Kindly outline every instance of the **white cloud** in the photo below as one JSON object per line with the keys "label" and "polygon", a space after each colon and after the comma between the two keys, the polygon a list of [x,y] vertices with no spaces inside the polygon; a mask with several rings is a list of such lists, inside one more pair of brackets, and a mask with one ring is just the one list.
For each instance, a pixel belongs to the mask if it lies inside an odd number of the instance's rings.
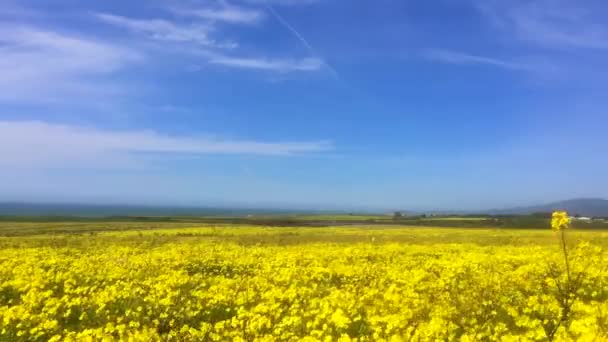
{"label": "white cloud", "polygon": [[212,7],[205,8],[183,9],[173,9],[173,12],[179,15],[197,17],[208,20],[236,24],[250,24],[258,22],[264,18],[264,13],[260,10],[231,5],[226,3],[221,3],[219,7],[211,8]]}
{"label": "white cloud", "polygon": [[322,59],[317,56],[319,56],[315,49],[312,46],[304,37],[301,33],[282,16],[268,3],[266,3],[266,8],[282,26],[286,28],[310,53],[313,56],[320,61],[322,65],[326,67],[326,69],[330,71],[334,78],[338,80],[341,78],[335,68],[328,63]]}
{"label": "white cloud", "polygon": [[0,80],[0,100],[9,100],[34,99],[41,100],[69,95],[111,91],[112,85],[108,84],[102,85],[107,89],[100,89],[101,82],[93,82],[90,78],[111,74],[123,68],[127,65],[141,60],[142,56],[132,49],[114,44],[93,39],[43,30],[28,26],[0,26],[0,69],[2,73]]}
{"label": "white cloud", "polygon": [[[179,59],[178,63],[191,63],[196,59],[196,65],[213,60],[212,64],[238,68],[252,68],[274,72],[315,71],[319,69],[317,58],[303,58],[290,60],[279,57],[264,56],[253,58],[243,57],[244,53],[236,53],[237,43],[226,39],[223,29],[218,23],[253,23],[263,18],[263,13],[260,9],[235,6],[222,2],[214,7],[198,7],[189,18],[139,19],[110,14],[95,14],[94,19],[135,34],[130,37],[120,36],[111,40],[93,33],[82,34],[72,30],[45,27],[35,23],[45,18],[44,14],[36,12],[31,15],[14,11],[16,21],[0,23],[0,103],[37,104],[59,104],[82,105],[86,108],[112,102],[107,100],[143,91],[142,85],[138,85],[136,76],[129,78],[125,72],[131,71],[133,66],[154,62],[167,53]],[[232,50],[231,57],[226,57],[225,50]],[[152,40],[163,44],[150,44]],[[165,45],[172,43],[170,49]]]}
{"label": "white cloud", "polygon": [[247,2],[254,4],[262,4],[283,5],[289,6],[298,5],[307,5],[319,2],[319,0],[247,0]]}
{"label": "white cloud", "polygon": [[143,158],[142,153],[189,154],[229,154],[285,156],[328,151],[333,149],[332,143],[325,141],[295,142],[267,142],[247,140],[210,138],[187,136],[173,136],[148,130],[128,131],[114,131],[71,125],[49,123],[38,121],[0,121],[0,165],[11,167],[127,167],[142,166],[149,159]]}
{"label": "white cloud", "polygon": [[[143,34],[152,39],[170,41],[177,43],[183,43],[181,52],[194,55],[205,60],[211,64],[242,69],[253,69],[284,73],[300,71],[317,71],[328,65],[322,59],[315,57],[288,59],[289,58],[251,57],[238,56],[235,52],[232,56],[227,56],[220,48],[237,48],[237,43],[219,43],[209,37],[211,32],[218,34],[219,29],[215,27],[213,20],[234,23],[252,23],[262,18],[262,12],[237,7],[223,3],[221,8],[213,9],[173,10],[173,12],[183,16],[193,16],[204,19],[205,25],[179,25],[172,21],[164,20],[142,20],[107,14],[97,14],[98,18],[109,24],[120,26],[137,33]],[[308,43],[290,26],[291,31],[305,44],[310,51],[314,52]],[[191,43],[199,45],[202,49],[190,49]],[[282,25],[286,24],[281,20]]]}
{"label": "white cloud", "polygon": [[252,58],[217,57],[210,60],[210,63],[215,64],[238,68],[249,69],[267,70],[281,72],[306,71],[315,71],[321,69],[324,64],[322,60],[315,58],[291,59],[274,59]]}
{"label": "white cloud", "polygon": [[608,49],[608,28],[601,10],[597,11],[590,7],[582,6],[588,2],[567,2],[559,0],[513,1],[474,0],[474,5],[486,18],[498,28],[511,34],[519,40],[535,44],[542,47],[604,49]]}
{"label": "white cloud", "polygon": [[504,60],[488,57],[469,54],[456,51],[443,49],[429,49],[424,52],[424,57],[430,60],[443,63],[463,65],[486,65],[509,69],[527,69],[526,65]]}
{"label": "white cloud", "polygon": [[139,33],[147,35],[151,39],[184,43],[194,43],[200,45],[209,47],[230,48],[236,47],[235,43],[229,42],[219,43],[208,36],[213,27],[209,25],[180,25],[170,21],[158,19],[136,19],[108,14],[97,14],[97,17],[106,23],[125,28],[133,32]]}
{"label": "white cloud", "polygon": [[[98,41],[60,34],[25,26],[12,28],[0,27],[0,41],[4,44],[1,48],[3,66],[24,68],[18,72],[26,77],[30,74],[30,68],[39,66],[41,61],[39,58],[41,54],[46,57],[47,65],[51,66],[53,70],[61,73],[78,72],[105,73],[113,71],[123,66],[127,62],[137,59],[141,56],[131,50]],[[10,66],[7,62],[14,62],[18,57],[20,62]],[[10,71],[10,69],[3,69],[3,71]]]}

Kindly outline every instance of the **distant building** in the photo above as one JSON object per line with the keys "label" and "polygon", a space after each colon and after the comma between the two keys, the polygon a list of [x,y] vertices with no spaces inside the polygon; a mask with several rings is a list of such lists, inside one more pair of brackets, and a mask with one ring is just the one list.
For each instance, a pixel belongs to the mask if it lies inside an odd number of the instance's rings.
{"label": "distant building", "polygon": [[592,218],[590,217],[586,217],[582,216],[576,217],[577,216],[573,217],[570,217],[571,220],[582,221],[592,221]]}

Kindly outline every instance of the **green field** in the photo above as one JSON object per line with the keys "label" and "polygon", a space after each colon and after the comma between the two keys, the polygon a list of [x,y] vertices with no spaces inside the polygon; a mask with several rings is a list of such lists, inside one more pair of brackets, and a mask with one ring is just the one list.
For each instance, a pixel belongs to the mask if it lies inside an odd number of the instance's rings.
{"label": "green field", "polygon": [[[259,243],[268,244],[303,244],[316,242],[331,243],[370,242],[372,238],[377,243],[439,244],[472,243],[482,246],[489,245],[552,245],[556,243],[556,238],[549,228],[537,229],[466,228],[431,226],[368,225],[325,227],[294,226],[288,227],[267,227],[254,225],[202,224],[186,222],[138,222],[102,221],[93,222],[0,222],[0,244],[27,244],[30,240],[39,243],[63,241],[77,245],[112,240],[137,243],[138,238],[144,241],[154,240],[160,243],[179,241],[192,241],[205,240],[233,242],[248,245]],[[608,247],[608,230],[584,229],[577,229],[569,232],[571,242],[588,241],[603,247]]]}

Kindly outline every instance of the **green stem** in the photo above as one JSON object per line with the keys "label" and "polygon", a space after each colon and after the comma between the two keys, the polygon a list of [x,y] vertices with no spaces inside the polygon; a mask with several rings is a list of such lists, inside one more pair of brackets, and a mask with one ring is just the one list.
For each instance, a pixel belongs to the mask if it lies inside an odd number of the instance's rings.
{"label": "green stem", "polygon": [[565,230],[563,227],[561,230],[561,237],[562,247],[567,273],[568,284],[568,288],[570,285],[570,281],[571,277],[570,274],[570,270],[568,256],[565,238]]}

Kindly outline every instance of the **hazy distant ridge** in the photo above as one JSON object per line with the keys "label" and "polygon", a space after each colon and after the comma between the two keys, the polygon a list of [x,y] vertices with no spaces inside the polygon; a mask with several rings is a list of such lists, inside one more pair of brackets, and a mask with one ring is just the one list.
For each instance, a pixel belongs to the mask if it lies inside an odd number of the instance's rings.
{"label": "hazy distant ridge", "polygon": [[509,214],[518,215],[529,214],[541,212],[550,212],[556,210],[565,210],[574,215],[576,214],[584,216],[601,217],[608,217],[608,200],[603,199],[585,198],[583,199],[574,199],[556,202],[543,205],[492,210],[488,212],[491,214]]}

